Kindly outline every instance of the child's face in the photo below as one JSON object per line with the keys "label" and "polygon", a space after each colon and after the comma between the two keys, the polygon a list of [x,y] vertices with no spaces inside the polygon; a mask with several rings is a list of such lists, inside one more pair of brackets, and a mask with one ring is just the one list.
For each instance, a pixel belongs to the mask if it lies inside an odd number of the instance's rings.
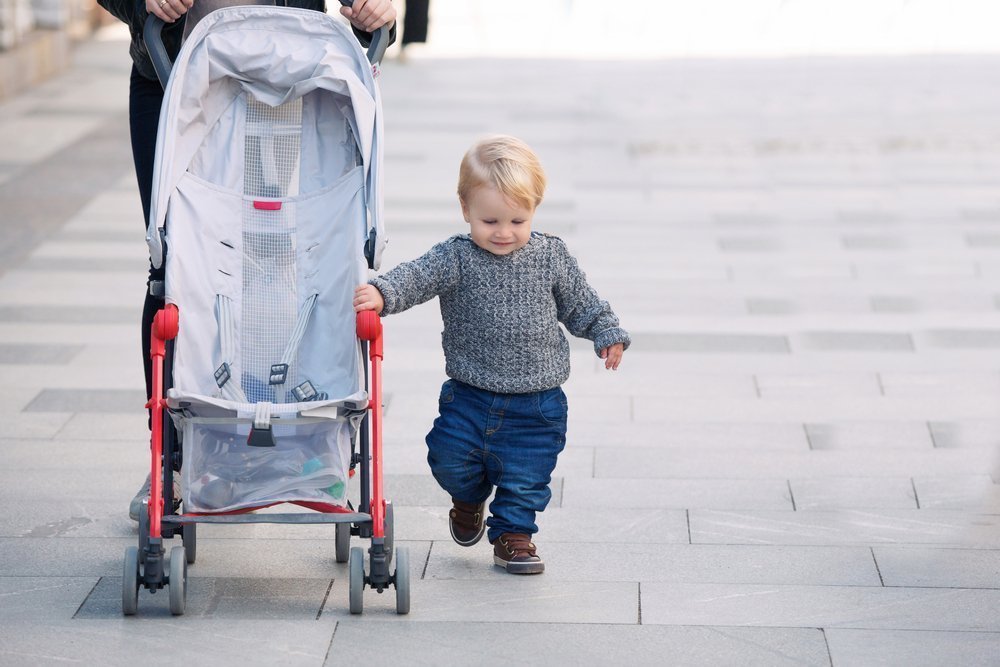
{"label": "child's face", "polygon": [[492,185],[481,185],[473,190],[461,203],[464,217],[471,227],[471,238],[477,246],[496,255],[507,255],[526,245],[530,239],[531,225],[534,209],[529,209],[508,199]]}

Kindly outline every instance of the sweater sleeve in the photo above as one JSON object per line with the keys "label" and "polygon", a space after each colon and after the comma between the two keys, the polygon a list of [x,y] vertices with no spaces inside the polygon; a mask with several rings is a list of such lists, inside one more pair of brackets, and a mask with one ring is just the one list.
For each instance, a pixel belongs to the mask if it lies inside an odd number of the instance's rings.
{"label": "sweater sleeve", "polygon": [[425,302],[452,289],[459,283],[460,271],[455,243],[452,239],[434,246],[424,255],[414,260],[400,264],[387,273],[368,281],[382,293],[384,301],[383,315],[398,313]]}
{"label": "sweater sleeve", "polygon": [[557,316],[571,334],[593,341],[595,352],[599,355],[601,350],[617,343],[623,343],[626,350],[630,346],[631,340],[627,331],[620,327],[619,319],[613,311],[607,301],[602,300],[587,281],[575,258],[571,255],[563,242],[559,239],[552,237],[561,266],[554,289],[557,312]]}

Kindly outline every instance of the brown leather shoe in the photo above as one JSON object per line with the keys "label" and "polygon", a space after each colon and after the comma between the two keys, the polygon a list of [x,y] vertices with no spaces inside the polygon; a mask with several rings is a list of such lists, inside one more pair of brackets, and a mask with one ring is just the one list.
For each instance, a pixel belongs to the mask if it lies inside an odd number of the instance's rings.
{"label": "brown leather shoe", "polygon": [[481,539],[485,531],[485,524],[483,514],[485,506],[485,501],[477,504],[458,501],[453,498],[453,507],[449,514],[449,527],[452,538],[457,544],[467,547],[474,545]]}
{"label": "brown leather shoe", "polygon": [[536,574],[544,572],[544,561],[537,555],[535,546],[530,540],[530,534],[504,533],[494,542],[494,564],[506,569],[509,573],[518,574]]}

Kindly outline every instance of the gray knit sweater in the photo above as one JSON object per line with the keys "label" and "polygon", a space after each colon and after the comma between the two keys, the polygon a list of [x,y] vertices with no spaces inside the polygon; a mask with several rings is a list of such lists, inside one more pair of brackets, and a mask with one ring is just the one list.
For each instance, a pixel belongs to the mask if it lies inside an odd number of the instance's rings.
{"label": "gray knit sweater", "polygon": [[476,246],[469,235],[456,235],[437,245],[420,258],[402,264],[370,282],[382,293],[385,303],[383,314],[397,313],[439,296],[444,329],[442,336],[447,376],[479,388],[500,393],[525,393],[553,388],[565,382],[570,372],[569,344],[559,326],[561,321],[570,333],[593,341],[596,352],[614,343],[629,345],[631,340],[607,302],[600,299],[559,237],[533,232],[527,245],[506,256],[498,256]]}

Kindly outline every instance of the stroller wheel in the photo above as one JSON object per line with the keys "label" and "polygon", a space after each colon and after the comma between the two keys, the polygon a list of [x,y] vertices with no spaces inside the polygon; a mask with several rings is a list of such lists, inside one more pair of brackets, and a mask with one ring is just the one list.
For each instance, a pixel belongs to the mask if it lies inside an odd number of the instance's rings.
{"label": "stroller wheel", "polygon": [[172,547],[170,553],[169,576],[168,582],[169,592],[169,608],[172,615],[183,615],[186,607],[186,593],[187,561],[184,546]]}
{"label": "stroller wheel", "polygon": [[339,523],[335,525],[335,558],[337,563],[343,563],[348,562],[350,549],[351,529],[351,524]]}
{"label": "stroller wheel", "polygon": [[198,524],[192,523],[187,523],[182,525],[182,531],[181,536],[186,555],[186,562],[189,564],[194,564],[196,559],[197,543],[196,528]]}
{"label": "stroller wheel", "polygon": [[138,549],[140,553],[145,553],[149,542],[150,528],[149,512],[148,503],[144,502],[140,505],[138,521]]}
{"label": "stroller wheel", "polygon": [[384,545],[386,556],[386,561],[387,565],[392,563],[394,543],[394,529],[393,506],[391,501],[386,501],[385,506],[384,529]]}
{"label": "stroller wheel", "polygon": [[139,551],[137,547],[131,546],[126,549],[124,560],[124,566],[122,584],[122,611],[123,615],[128,616],[135,615],[137,610],[139,579]]}
{"label": "stroller wheel", "polygon": [[410,607],[410,583],[409,550],[405,547],[401,547],[399,551],[396,555],[396,570],[394,576],[394,584],[396,591],[396,608],[397,614],[404,615],[409,613]]}
{"label": "stroller wheel", "polygon": [[364,553],[361,547],[354,547],[350,549],[349,566],[349,608],[351,614],[361,614],[363,610],[364,566]]}

